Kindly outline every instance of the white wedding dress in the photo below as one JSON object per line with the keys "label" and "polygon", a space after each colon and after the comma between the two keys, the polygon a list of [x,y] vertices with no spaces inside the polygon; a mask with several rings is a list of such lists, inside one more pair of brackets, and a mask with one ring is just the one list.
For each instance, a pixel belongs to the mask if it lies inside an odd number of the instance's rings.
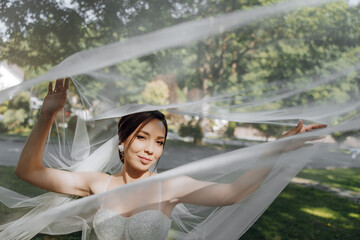
{"label": "white wedding dress", "polygon": [[130,217],[124,217],[118,214],[117,212],[110,209],[103,208],[99,210],[95,217],[93,224],[94,229],[97,236],[99,240],[113,240],[117,239],[126,240],[143,240],[141,239],[156,240],[167,239],[169,230],[171,225],[171,220],[166,216],[159,210],[148,210],[135,214]]}
{"label": "white wedding dress", "polygon": [[[147,210],[136,213],[129,217],[124,217],[114,210],[103,207],[98,211],[94,217],[93,226],[98,239],[101,240],[139,240],[143,239],[154,240],[168,239],[168,233],[171,226],[171,221],[160,209],[160,202],[158,210]],[[105,193],[112,176],[111,174],[104,189]]]}

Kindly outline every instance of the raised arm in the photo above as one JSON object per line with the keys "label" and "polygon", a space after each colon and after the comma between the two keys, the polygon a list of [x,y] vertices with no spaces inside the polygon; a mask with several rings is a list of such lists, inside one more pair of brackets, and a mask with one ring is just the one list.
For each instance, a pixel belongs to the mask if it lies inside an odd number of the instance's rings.
{"label": "raised arm", "polygon": [[[246,171],[242,176],[232,183],[228,184],[222,184],[209,182],[199,181],[189,177],[182,177],[172,182],[171,189],[179,189],[175,194],[174,202],[179,203],[188,203],[209,206],[219,206],[230,205],[240,201],[248,196],[255,191],[261,186],[271,170],[276,161],[275,160],[283,153],[297,149],[303,146],[306,141],[318,139],[315,137],[311,137],[304,139],[297,139],[293,141],[282,144],[281,143],[276,145],[276,149],[269,149],[263,153],[257,161],[268,161],[270,164],[260,164],[264,166]],[[304,126],[301,120],[297,126],[279,137],[282,138],[298,134],[320,128],[326,127],[326,125],[318,124]]]}
{"label": "raised arm", "polygon": [[67,92],[69,87],[69,78],[65,80],[61,79],[56,81],[54,92],[53,90],[52,83],[50,82],[47,96],[45,98],[41,110],[39,119],[28,138],[25,144],[16,167],[15,173],[19,178],[36,186],[51,191],[61,193],[82,196],[90,195],[89,179],[91,179],[88,173],[76,173],[60,170],[48,168],[43,166],[43,155],[46,139],[53,122],[56,115],[65,105]]}

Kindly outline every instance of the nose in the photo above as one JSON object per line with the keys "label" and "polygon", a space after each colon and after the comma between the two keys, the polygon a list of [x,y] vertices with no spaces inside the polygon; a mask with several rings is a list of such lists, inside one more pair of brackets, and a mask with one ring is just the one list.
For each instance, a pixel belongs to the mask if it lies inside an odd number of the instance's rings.
{"label": "nose", "polygon": [[146,145],[144,150],[147,154],[152,155],[154,151],[154,143],[151,142],[153,141],[149,141]]}

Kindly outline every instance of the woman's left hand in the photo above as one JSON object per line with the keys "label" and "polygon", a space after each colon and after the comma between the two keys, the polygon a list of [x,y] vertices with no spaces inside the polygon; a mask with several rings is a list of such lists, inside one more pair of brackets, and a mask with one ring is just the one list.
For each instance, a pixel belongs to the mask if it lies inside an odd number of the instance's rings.
{"label": "woman's left hand", "polygon": [[297,126],[289,131],[281,135],[278,139],[279,139],[290,136],[295,135],[309,131],[311,131],[313,130],[327,127],[327,125],[323,124],[313,124],[304,126],[302,120],[300,120]]}
{"label": "woman's left hand", "polygon": [[[295,150],[304,146],[305,142],[317,140],[321,139],[323,137],[312,136],[310,137],[298,139],[293,139],[289,141],[285,141],[285,142],[278,145],[278,151],[281,152],[286,152]],[[313,124],[304,126],[302,120],[300,120],[297,126],[289,131],[281,135],[278,139],[280,139],[291,136],[314,130],[324,128],[328,126],[324,124]]]}

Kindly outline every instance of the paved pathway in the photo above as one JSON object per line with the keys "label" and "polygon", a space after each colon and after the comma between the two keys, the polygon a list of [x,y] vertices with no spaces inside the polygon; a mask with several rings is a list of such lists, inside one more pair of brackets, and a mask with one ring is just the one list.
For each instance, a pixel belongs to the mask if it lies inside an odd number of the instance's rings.
{"label": "paved pathway", "polygon": [[[170,169],[191,162],[226,152],[232,149],[224,149],[220,147],[218,149],[214,148],[203,147],[170,146],[166,146],[158,167],[161,169]],[[341,152],[331,152],[321,151],[318,155],[314,156],[312,161],[305,166],[305,168],[345,168],[360,167],[360,159],[352,160],[351,155]],[[25,141],[24,139],[10,138],[0,138],[0,165],[11,166],[15,166],[18,160]],[[48,150],[56,154],[57,150],[57,145],[52,143]]]}
{"label": "paved pathway", "polygon": [[[232,149],[220,149],[201,147],[193,147],[189,148],[184,146],[176,146],[178,147],[167,146],[164,152],[161,160],[159,164],[159,169],[169,169],[191,162],[228,151]],[[324,152],[318,156],[314,156],[314,160],[305,167],[310,168],[339,168],[360,167],[360,163],[359,159],[355,160],[351,159],[351,155],[337,152]],[[0,165],[7,166],[15,166],[19,157],[24,144],[24,139],[6,139],[2,138],[0,141]],[[345,197],[359,204],[360,204],[360,193],[338,188],[336,188],[307,179],[295,178],[291,182],[308,187],[313,187],[313,188],[330,192],[338,196]],[[56,146],[54,143],[51,148]]]}

